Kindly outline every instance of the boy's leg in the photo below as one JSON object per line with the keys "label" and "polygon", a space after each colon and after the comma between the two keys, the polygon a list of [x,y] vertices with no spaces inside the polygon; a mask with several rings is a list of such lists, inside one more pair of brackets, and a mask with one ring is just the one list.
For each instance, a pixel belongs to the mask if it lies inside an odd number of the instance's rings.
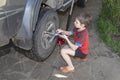
{"label": "boy's leg", "polygon": [[72,70],[73,68],[74,70],[74,67],[70,58],[70,55],[73,56],[75,55],[75,51],[68,47],[69,48],[66,47],[62,48],[61,53],[61,54],[63,58],[66,62],[68,65],[68,69]]}

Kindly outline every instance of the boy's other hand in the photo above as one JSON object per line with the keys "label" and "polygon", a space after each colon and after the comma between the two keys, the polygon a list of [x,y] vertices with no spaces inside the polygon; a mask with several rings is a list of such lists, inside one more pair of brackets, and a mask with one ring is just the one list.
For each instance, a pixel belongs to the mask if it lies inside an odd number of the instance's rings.
{"label": "boy's other hand", "polygon": [[68,39],[68,36],[64,35],[59,36],[63,38],[65,39]]}

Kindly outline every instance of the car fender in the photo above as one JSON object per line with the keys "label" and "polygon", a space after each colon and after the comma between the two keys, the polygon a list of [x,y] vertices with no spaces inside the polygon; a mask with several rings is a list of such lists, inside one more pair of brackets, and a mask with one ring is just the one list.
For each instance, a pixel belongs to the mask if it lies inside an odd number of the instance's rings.
{"label": "car fender", "polygon": [[33,29],[34,29],[37,22],[38,17],[40,8],[41,6],[41,4],[43,0],[28,0],[26,5],[23,17],[22,23],[20,28],[18,32],[14,38],[12,39],[14,44],[19,47],[26,50],[30,50],[32,47],[32,43]]}

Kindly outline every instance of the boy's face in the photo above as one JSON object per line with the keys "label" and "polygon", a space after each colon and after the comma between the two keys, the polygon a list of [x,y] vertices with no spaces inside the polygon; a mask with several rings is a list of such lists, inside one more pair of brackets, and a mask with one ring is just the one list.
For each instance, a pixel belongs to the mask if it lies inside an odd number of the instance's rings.
{"label": "boy's face", "polygon": [[84,24],[81,24],[79,20],[76,18],[74,22],[74,24],[76,28],[80,28],[84,27]]}

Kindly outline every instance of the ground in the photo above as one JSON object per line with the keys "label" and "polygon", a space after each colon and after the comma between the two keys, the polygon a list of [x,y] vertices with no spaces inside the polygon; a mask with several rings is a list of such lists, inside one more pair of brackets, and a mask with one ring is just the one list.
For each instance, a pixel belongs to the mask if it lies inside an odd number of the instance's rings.
{"label": "ground", "polygon": [[[77,71],[73,73],[64,74],[59,71],[59,67],[64,65],[66,64],[59,54],[59,47],[57,46],[52,54],[46,61],[42,62],[37,62],[28,58],[27,57],[23,55],[23,53],[18,52],[12,48],[10,53],[0,57],[0,80],[119,80],[120,78],[119,73],[120,75],[120,58],[114,53],[110,50],[110,48],[105,45],[102,40],[98,37],[98,33],[96,32],[97,26],[95,22],[98,17],[99,14],[102,6],[102,0],[88,0],[88,1],[85,8],[80,8],[76,6],[74,8],[72,19],[69,30],[72,28],[74,19],[77,14],[82,12],[84,11],[88,11],[92,14],[93,18],[93,22],[91,24],[88,28],[90,39],[90,46],[89,50],[88,61],[85,62],[77,61],[72,58],[72,61]],[[62,14],[63,15],[59,14],[60,20],[60,25],[62,29],[65,29],[68,13],[67,11],[66,13]]]}

